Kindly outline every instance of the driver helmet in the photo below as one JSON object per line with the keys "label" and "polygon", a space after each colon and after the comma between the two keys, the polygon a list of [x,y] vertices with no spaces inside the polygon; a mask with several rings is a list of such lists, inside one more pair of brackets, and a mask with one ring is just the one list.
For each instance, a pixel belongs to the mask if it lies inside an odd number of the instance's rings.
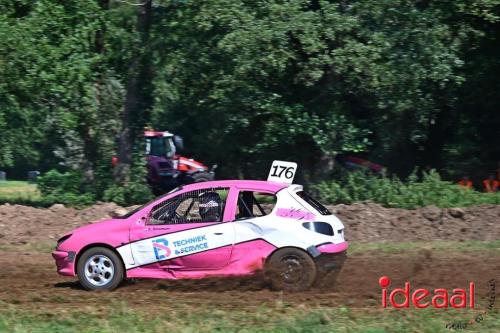
{"label": "driver helmet", "polygon": [[206,192],[199,195],[199,212],[201,217],[203,221],[212,222],[220,221],[221,217],[222,209],[221,210],[222,202],[219,194],[215,192]]}

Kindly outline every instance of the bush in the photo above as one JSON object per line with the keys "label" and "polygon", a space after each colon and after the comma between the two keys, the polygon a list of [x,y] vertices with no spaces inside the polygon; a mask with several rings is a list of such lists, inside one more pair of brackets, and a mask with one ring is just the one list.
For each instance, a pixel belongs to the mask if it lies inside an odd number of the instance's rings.
{"label": "bush", "polygon": [[424,174],[420,181],[414,172],[404,183],[396,177],[390,178],[377,176],[361,172],[348,173],[342,176],[339,181],[326,181],[312,186],[312,191],[324,202],[335,204],[342,203],[348,204],[367,200],[375,202],[387,207],[394,207],[410,209],[431,205],[435,205],[439,207],[453,207],[468,206],[478,204],[500,204],[500,193],[483,193],[461,187],[453,183],[442,180],[436,170]]}
{"label": "bush", "polygon": [[131,182],[124,186],[113,185],[104,191],[103,200],[106,201],[114,202],[122,206],[127,206],[135,204],[140,204],[148,201],[153,198],[151,193],[151,189],[147,185],[142,182]]}
{"label": "bush", "polygon": [[132,165],[130,180],[123,186],[115,184],[111,185],[104,191],[103,198],[104,201],[111,201],[123,206],[127,206],[135,204],[141,204],[147,202],[153,198],[150,187],[146,184],[146,162],[145,157],[137,154],[134,158],[135,163]]}
{"label": "bush", "polygon": [[87,191],[84,184],[82,175],[75,171],[70,171],[62,173],[56,170],[52,170],[37,178],[37,184],[42,196],[42,201],[48,205],[54,203],[60,203],[79,207],[89,205],[95,202],[95,197],[94,193]]}

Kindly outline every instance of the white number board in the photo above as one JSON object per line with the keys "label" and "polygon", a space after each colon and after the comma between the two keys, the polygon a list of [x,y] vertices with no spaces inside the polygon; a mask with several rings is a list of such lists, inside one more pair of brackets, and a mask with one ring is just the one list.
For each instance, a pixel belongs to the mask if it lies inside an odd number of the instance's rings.
{"label": "white number board", "polygon": [[292,184],[297,168],[297,163],[284,161],[275,160],[272,164],[267,180],[268,181]]}

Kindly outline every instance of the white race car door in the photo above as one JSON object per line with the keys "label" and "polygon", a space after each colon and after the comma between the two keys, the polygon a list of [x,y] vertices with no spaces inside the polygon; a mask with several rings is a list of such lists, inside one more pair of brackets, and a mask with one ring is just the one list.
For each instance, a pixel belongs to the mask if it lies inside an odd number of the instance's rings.
{"label": "white race car door", "polygon": [[131,249],[136,265],[144,268],[174,270],[194,270],[219,269],[227,265],[230,259],[235,237],[233,224],[226,213],[226,204],[232,192],[227,188],[206,188],[182,193],[158,203],[151,210],[148,216],[143,223],[139,223],[131,229]]}

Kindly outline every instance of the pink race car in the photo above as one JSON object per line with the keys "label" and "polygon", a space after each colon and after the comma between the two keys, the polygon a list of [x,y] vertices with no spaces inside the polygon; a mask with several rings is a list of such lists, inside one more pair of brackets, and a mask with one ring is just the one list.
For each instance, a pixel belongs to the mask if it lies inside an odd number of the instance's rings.
{"label": "pink race car", "polygon": [[83,287],[89,290],[102,289],[114,289],[126,278],[192,279],[227,276],[246,276],[262,272],[274,289],[298,291],[308,289],[323,274],[331,270],[338,270],[342,267],[348,245],[344,238],[344,227],[342,222],[317,201],[304,192],[302,186],[260,181],[229,180],[198,183],[180,187],[132,211],[124,216],[80,227],[60,238],[52,255],[56,261],[58,274],[77,277]]}

